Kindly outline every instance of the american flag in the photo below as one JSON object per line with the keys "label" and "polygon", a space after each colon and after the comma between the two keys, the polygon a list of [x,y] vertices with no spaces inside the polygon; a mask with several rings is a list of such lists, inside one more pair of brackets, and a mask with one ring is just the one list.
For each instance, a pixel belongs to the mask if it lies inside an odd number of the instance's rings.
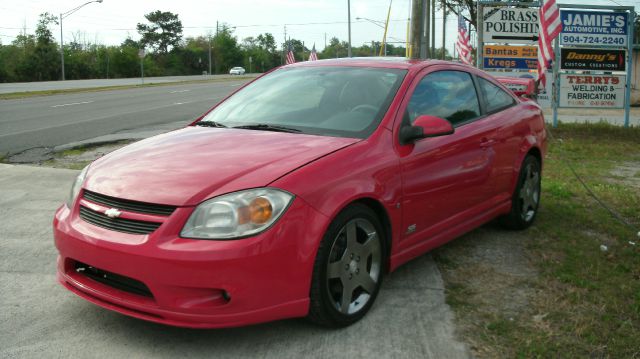
{"label": "american flag", "polygon": [[288,50],[286,58],[286,63],[287,65],[292,64],[296,62],[295,59],[294,55],[293,48],[290,42],[288,42]]}
{"label": "american flag", "polygon": [[467,30],[466,22],[463,16],[459,15],[458,18],[458,33],[457,46],[459,54],[459,59],[464,63],[468,65],[472,65],[471,50],[470,39],[469,34]]}
{"label": "american flag", "polygon": [[317,61],[318,59],[316,49],[314,43],[312,50],[310,54],[308,62],[309,61]]}
{"label": "american flag", "polygon": [[539,11],[539,35],[538,44],[539,48],[538,55],[538,80],[543,88],[546,84],[546,73],[554,59],[554,53],[552,45],[553,40],[558,36],[562,29],[559,13],[555,0],[546,0]]}

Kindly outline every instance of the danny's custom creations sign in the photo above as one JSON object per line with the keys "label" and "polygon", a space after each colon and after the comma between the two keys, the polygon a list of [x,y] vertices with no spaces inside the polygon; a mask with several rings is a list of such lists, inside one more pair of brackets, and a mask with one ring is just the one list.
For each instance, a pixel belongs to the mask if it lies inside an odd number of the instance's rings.
{"label": "danny's custom creations sign", "polygon": [[564,70],[583,70],[606,71],[625,71],[626,67],[626,50],[585,49],[575,48],[561,48],[561,58],[560,67]]}
{"label": "danny's custom creations sign", "polygon": [[610,47],[626,47],[628,38],[628,13],[596,11],[560,10],[560,14],[562,26],[562,31],[559,37],[561,45],[581,45],[595,47],[605,46]]}
{"label": "danny's custom creations sign", "polygon": [[626,77],[622,75],[584,75],[560,74],[560,107],[587,107],[610,108],[624,108],[625,82]]}
{"label": "danny's custom creations sign", "polygon": [[506,43],[531,44],[538,40],[539,25],[538,20],[538,8],[518,8],[496,7],[483,7],[483,42],[494,43]]}

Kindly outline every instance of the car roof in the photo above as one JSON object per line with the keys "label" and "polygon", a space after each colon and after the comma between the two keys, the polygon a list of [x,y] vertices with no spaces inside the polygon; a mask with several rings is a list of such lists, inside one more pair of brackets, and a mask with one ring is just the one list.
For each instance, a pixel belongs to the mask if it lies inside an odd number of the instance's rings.
{"label": "car roof", "polygon": [[421,68],[432,65],[441,64],[445,64],[450,65],[454,64],[458,65],[459,63],[455,62],[429,59],[430,60],[420,60],[410,59],[403,57],[354,57],[350,58],[341,58],[299,62],[289,65],[284,66],[287,67],[312,67],[335,66],[366,67],[391,68],[400,69],[408,69]]}

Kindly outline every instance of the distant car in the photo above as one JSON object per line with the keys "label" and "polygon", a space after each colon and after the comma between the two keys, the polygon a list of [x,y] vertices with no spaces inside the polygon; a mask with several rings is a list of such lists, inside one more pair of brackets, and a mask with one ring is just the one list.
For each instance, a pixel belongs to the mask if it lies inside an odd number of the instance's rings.
{"label": "distant car", "polygon": [[537,97],[536,84],[533,78],[523,77],[518,78],[514,77],[508,77],[495,77],[499,82],[513,92],[517,96],[523,99],[527,99],[537,101]]}
{"label": "distant car", "polygon": [[229,72],[229,74],[234,75],[243,75],[245,73],[245,69],[242,67],[233,67]]}
{"label": "distant car", "polygon": [[186,128],[145,139],[103,156],[82,170],[72,185],[68,201],[57,210],[52,226],[58,253],[57,279],[69,290],[92,303],[140,319],[177,326],[205,328],[238,326],[302,316],[325,326],[342,327],[358,321],[372,307],[385,275],[399,266],[497,217],[508,228],[523,229],[534,223],[540,199],[542,162],[547,148],[543,112],[535,102],[522,100],[485,72],[452,62],[373,58],[324,60],[296,63],[275,70],[247,84]]}

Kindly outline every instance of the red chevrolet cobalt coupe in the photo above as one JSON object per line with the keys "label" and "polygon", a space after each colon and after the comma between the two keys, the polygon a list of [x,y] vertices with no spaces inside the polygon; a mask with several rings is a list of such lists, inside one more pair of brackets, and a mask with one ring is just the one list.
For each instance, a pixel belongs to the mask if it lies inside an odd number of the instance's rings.
{"label": "red chevrolet cobalt coupe", "polygon": [[373,304],[385,275],[410,260],[497,217],[509,228],[524,229],[533,223],[539,204],[542,161],[547,147],[542,111],[535,102],[522,100],[482,71],[452,62],[375,59],[344,59],[299,63],[274,70],[231,95],[190,126],[129,145],[91,163],[75,180],[67,203],[59,208],[53,220],[55,243],[59,251],[58,279],[68,290],[97,305],[137,318],[177,326],[205,328],[237,326],[305,315],[314,322],[331,327],[347,326],[363,317]]}

